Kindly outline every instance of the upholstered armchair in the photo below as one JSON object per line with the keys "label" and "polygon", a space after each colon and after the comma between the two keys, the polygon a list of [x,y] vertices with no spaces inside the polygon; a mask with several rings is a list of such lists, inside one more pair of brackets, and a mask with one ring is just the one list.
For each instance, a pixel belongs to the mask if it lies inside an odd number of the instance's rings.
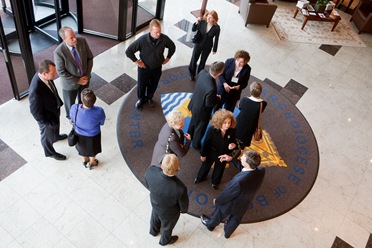
{"label": "upholstered armchair", "polygon": [[353,21],[356,26],[359,30],[359,34],[363,32],[372,32],[372,0],[361,0],[355,9],[351,18],[350,21]]}
{"label": "upholstered armchair", "polygon": [[240,3],[240,14],[243,18],[245,21],[245,26],[248,24],[260,24],[264,25],[268,28],[272,18],[277,8],[277,5],[271,4],[270,4],[265,0],[241,0]]}

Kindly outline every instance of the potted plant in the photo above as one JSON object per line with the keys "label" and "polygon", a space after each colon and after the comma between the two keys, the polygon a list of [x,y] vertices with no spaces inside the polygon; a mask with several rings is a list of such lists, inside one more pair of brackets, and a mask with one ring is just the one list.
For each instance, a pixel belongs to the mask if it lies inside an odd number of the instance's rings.
{"label": "potted plant", "polygon": [[326,8],[326,6],[329,2],[329,0],[317,0],[315,4],[314,8],[317,13],[324,13],[324,12]]}

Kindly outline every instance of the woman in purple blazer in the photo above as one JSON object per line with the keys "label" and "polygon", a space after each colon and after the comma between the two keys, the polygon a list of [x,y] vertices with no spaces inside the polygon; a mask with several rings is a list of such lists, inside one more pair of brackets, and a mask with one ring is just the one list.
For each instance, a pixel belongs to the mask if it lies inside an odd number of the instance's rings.
{"label": "woman in purple blazer", "polygon": [[100,126],[104,124],[106,116],[104,110],[100,107],[94,105],[96,101],[96,97],[93,91],[89,88],[85,88],[81,93],[82,104],[75,104],[71,107],[70,112],[71,121],[74,122],[75,132],[78,136],[78,141],[75,147],[79,154],[83,159],[83,164],[85,167],[90,169],[94,166],[98,166],[98,160],[96,159],[96,155],[102,152],[101,143],[101,133]]}

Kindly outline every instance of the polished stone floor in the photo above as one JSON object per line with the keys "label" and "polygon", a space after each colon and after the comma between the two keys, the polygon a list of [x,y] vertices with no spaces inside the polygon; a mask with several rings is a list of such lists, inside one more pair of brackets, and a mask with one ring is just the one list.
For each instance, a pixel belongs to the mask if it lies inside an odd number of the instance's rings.
{"label": "polished stone floor", "polygon": [[[237,6],[226,0],[208,1],[207,9],[218,11],[220,18],[221,33],[219,48],[215,55],[210,55],[207,63],[232,57],[237,49],[246,49],[251,55],[252,75],[262,80],[271,81],[283,88],[301,86],[302,94],[295,104],[311,125],[319,146],[320,162],[319,174],[314,186],[306,198],[292,210],[274,219],[257,223],[240,225],[230,239],[224,239],[222,224],[211,233],[201,224],[199,219],[186,214],[182,215],[173,233],[181,238],[171,247],[224,247],[289,248],[372,247],[372,130],[372,70],[372,34],[360,34],[367,47],[336,47],[313,44],[283,42],[279,41],[272,27],[267,28],[263,25],[249,25],[245,28]],[[116,134],[118,110],[136,81],[136,67],[125,55],[125,50],[136,36],[96,56],[94,60],[94,80],[92,84],[99,98],[97,104],[105,109],[107,120],[102,129],[103,153],[98,155],[99,166],[90,171],[83,167],[75,149],[68,147],[66,140],[55,143],[56,150],[68,156],[67,160],[62,162],[44,157],[40,144],[38,126],[29,112],[28,98],[18,101],[12,100],[0,106],[0,248],[45,247],[81,248],[158,247],[159,238],[149,235],[149,221],[151,210],[148,192],[132,173],[124,160],[118,147]],[[192,22],[196,19],[190,12],[200,8],[201,0],[178,1],[167,0],[162,31],[175,41],[178,50],[164,69],[188,64],[192,49],[187,42],[190,36],[180,23]],[[70,125],[61,113],[61,131],[67,133],[70,129]],[[295,4],[276,1],[277,6],[290,6]],[[147,28],[139,32],[137,37],[147,32]],[[60,90],[58,78],[56,84]]]}

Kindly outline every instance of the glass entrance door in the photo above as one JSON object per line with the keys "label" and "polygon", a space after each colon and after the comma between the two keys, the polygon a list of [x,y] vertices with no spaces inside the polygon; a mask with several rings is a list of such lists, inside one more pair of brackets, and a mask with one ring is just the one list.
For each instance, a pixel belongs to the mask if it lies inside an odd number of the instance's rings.
{"label": "glass entrance door", "polygon": [[6,98],[2,97],[0,99],[9,99],[14,98],[18,100],[27,95],[30,82],[36,71],[37,64],[43,59],[48,59],[53,60],[53,52],[60,39],[58,35],[58,31],[61,26],[69,26],[77,31],[77,7],[76,0],[26,0],[19,1],[13,0],[1,0],[2,8],[0,16],[1,20],[0,31],[1,39],[0,48],[2,53],[0,57],[1,72],[2,79],[0,83],[1,94],[7,94]]}
{"label": "glass entrance door", "polygon": [[162,19],[162,15],[164,7],[165,0],[110,0],[106,1],[98,0],[80,0],[82,4],[83,28],[84,32],[119,40],[121,41],[126,39],[135,34],[135,32],[145,26],[154,18]]}
{"label": "glass entrance door", "polygon": [[[28,75],[33,73],[34,69],[29,70],[25,65],[31,61],[27,57],[27,51],[22,55],[22,51],[30,48],[30,43],[19,42],[19,37],[26,35],[15,28],[15,27],[23,24],[25,20],[21,18],[16,22],[13,13],[13,7],[9,1],[2,0],[2,10],[0,13],[0,46],[1,52],[0,61],[2,78],[0,85],[2,95],[0,104],[5,102],[13,98],[19,100],[28,93],[29,79]],[[17,5],[15,8],[21,7]]]}

